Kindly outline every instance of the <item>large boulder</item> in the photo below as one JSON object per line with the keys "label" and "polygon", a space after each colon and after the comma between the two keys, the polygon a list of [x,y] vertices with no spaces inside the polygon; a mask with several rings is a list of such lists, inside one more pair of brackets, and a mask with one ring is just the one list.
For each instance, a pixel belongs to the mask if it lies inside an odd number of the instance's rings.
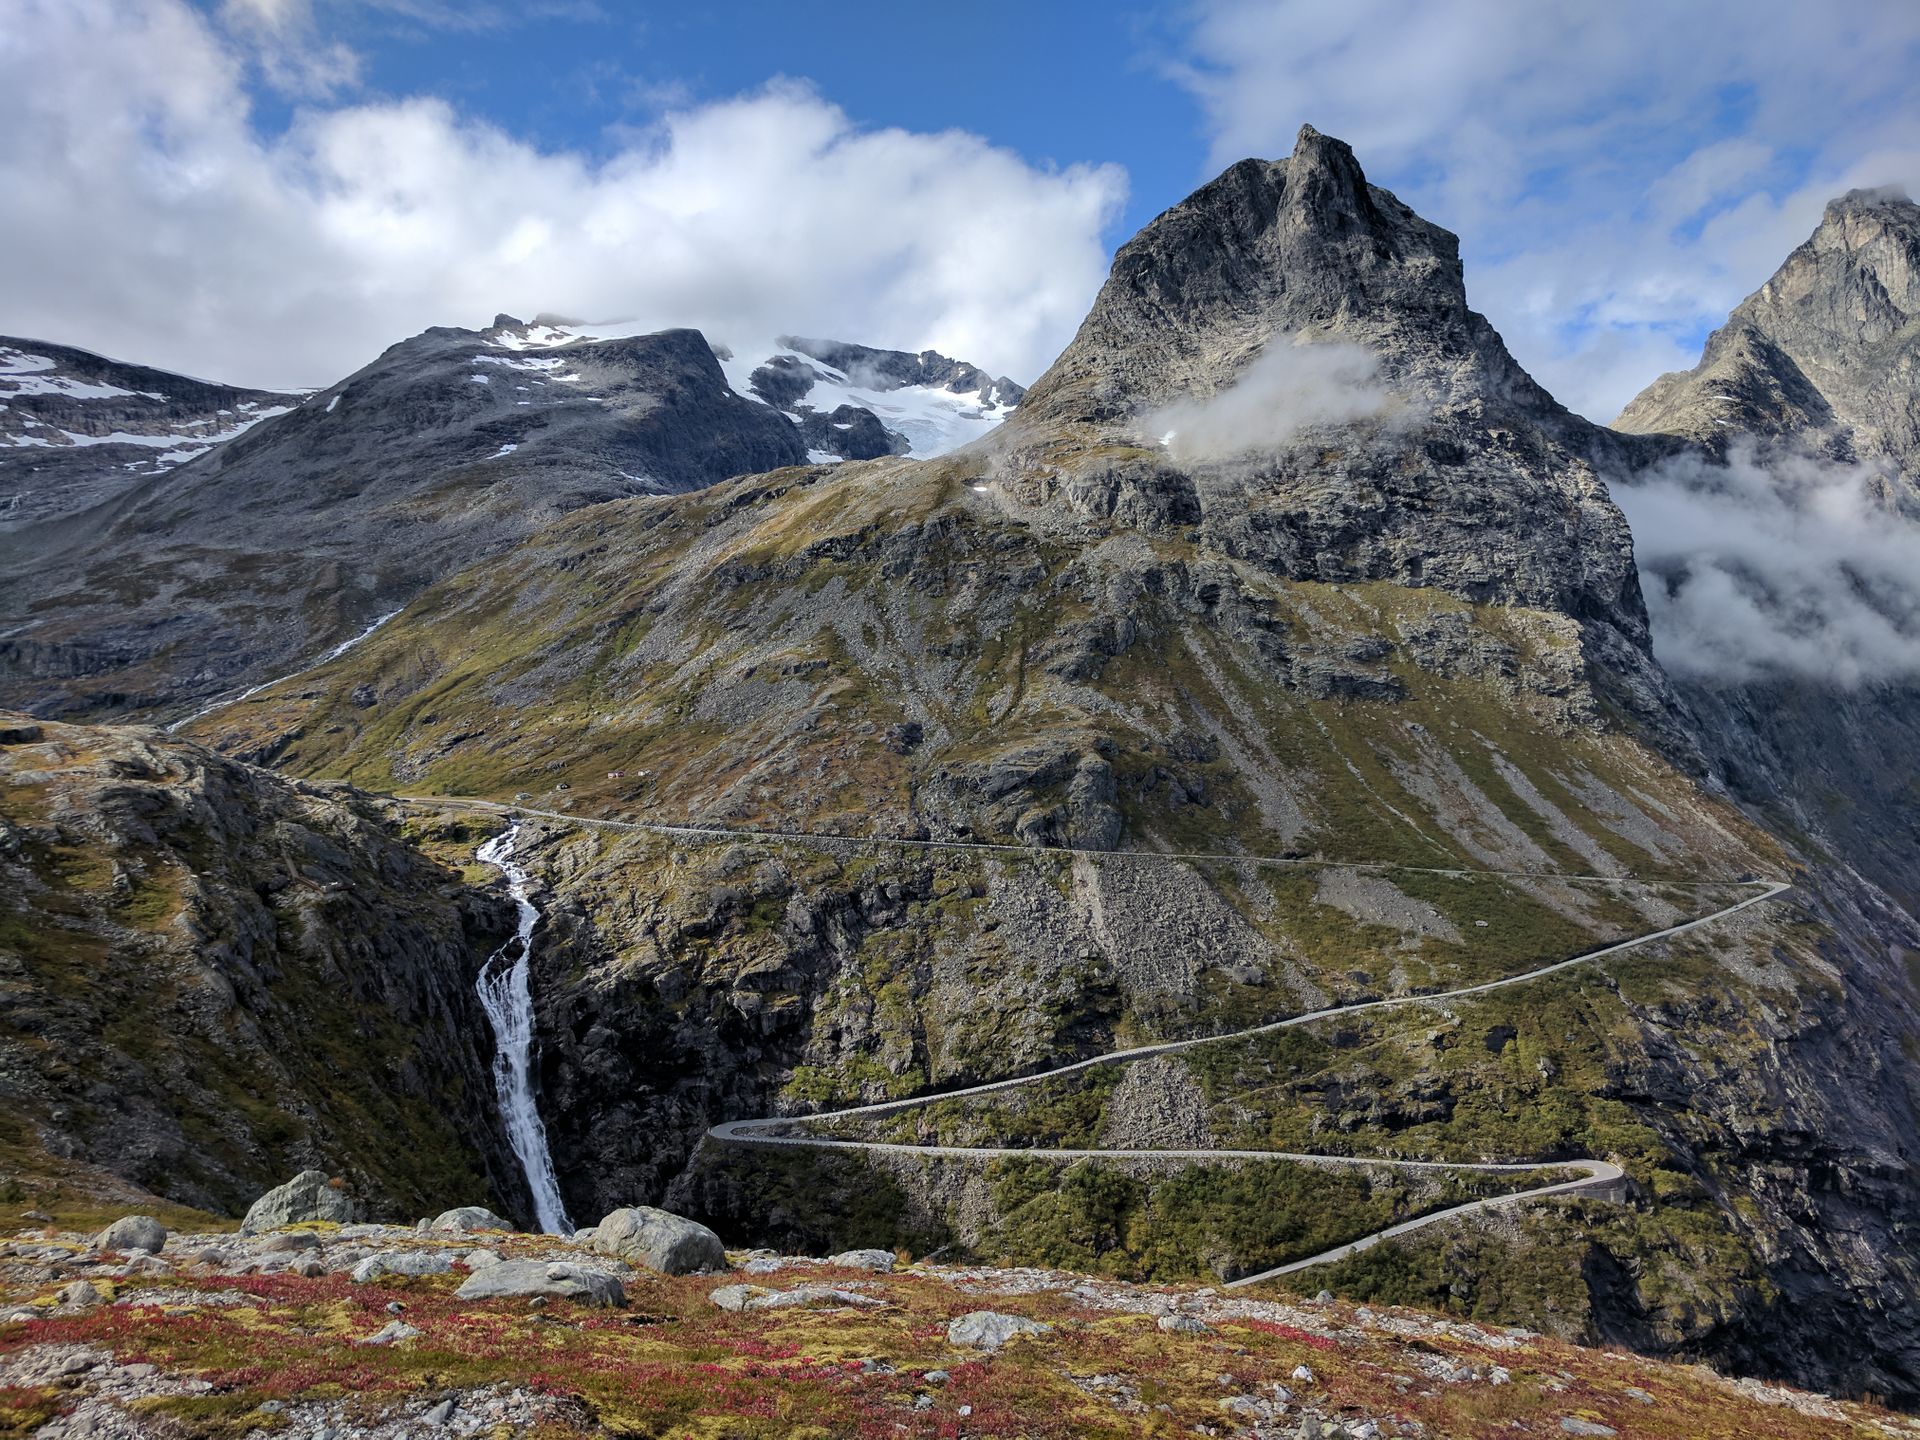
{"label": "large boulder", "polygon": [[485,1230],[500,1231],[512,1231],[515,1227],[509,1222],[482,1206],[462,1206],[444,1212],[432,1220],[427,1227],[430,1231],[468,1233]]}
{"label": "large boulder", "polygon": [[656,1208],[643,1206],[613,1211],[595,1227],[587,1243],[594,1250],[619,1257],[660,1273],[675,1275],[723,1271],[728,1268],[723,1245],[714,1231],[693,1221]]}
{"label": "large boulder", "polygon": [[241,1225],[242,1234],[251,1235],[297,1223],[327,1222],[350,1225],[359,1219],[357,1202],[320,1170],[307,1170],[261,1196],[250,1208]]}
{"label": "large boulder", "polygon": [[948,1343],[957,1347],[996,1350],[1016,1337],[1036,1337],[1048,1333],[1052,1327],[1045,1323],[1018,1316],[989,1311],[976,1311],[962,1315],[951,1321],[948,1330]]}
{"label": "large boulder", "polygon": [[369,1283],[386,1275],[415,1276],[448,1273],[452,1267],[451,1257],[437,1250],[416,1250],[376,1254],[360,1260],[352,1269],[350,1279],[355,1283]]}
{"label": "large boulder", "polygon": [[891,1273],[895,1267],[895,1257],[892,1252],[876,1248],[845,1251],[828,1257],[827,1264],[834,1266],[858,1269],[882,1273]]}
{"label": "large boulder", "polygon": [[567,1299],[583,1305],[608,1307],[626,1304],[624,1288],[617,1277],[582,1266],[538,1261],[502,1261],[475,1272],[466,1279],[455,1294],[463,1299],[546,1297]]}
{"label": "large boulder", "polygon": [[124,1217],[112,1223],[96,1238],[95,1247],[100,1250],[127,1251],[138,1249],[157,1254],[164,1246],[169,1232],[153,1217],[134,1215]]}

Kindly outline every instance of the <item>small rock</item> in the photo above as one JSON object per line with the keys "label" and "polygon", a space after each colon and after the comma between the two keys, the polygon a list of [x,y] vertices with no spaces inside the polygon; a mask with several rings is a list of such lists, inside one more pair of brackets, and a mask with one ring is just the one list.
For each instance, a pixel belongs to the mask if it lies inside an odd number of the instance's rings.
{"label": "small rock", "polygon": [[673,1275],[724,1271],[727,1267],[724,1248],[718,1236],[706,1226],[654,1207],[642,1206],[616,1210],[601,1220],[588,1244],[596,1251],[619,1256],[658,1272]]}
{"label": "small rock", "polygon": [[1316,1293],[1314,1303],[1318,1305],[1324,1305],[1331,1304],[1334,1299],[1333,1293],[1324,1289]]}
{"label": "small rock", "polygon": [[422,1333],[419,1329],[399,1320],[390,1322],[377,1333],[358,1342],[364,1345],[387,1345],[414,1338]]}
{"label": "small rock", "polygon": [[876,1248],[851,1250],[830,1256],[826,1262],[830,1265],[858,1269],[880,1273],[891,1273],[895,1266],[895,1257],[891,1252]]}
{"label": "small rock", "polygon": [[321,1239],[311,1231],[289,1231],[270,1236],[260,1243],[258,1249],[261,1254],[292,1253],[321,1249]]}
{"label": "small rock", "polygon": [[56,1303],[64,1307],[75,1308],[89,1308],[103,1303],[105,1297],[89,1282],[83,1279],[74,1281],[61,1288],[56,1294]]}
{"label": "small rock", "polygon": [[427,1227],[430,1231],[446,1231],[464,1233],[486,1230],[510,1232],[516,1227],[484,1207],[476,1206],[463,1206],[443,1212],[432,1220]]}
{"label": "small rock", "polygon": [[1314,1372],[1304,1363],[1297,1366],[1291,1373],[1290,1378],[1298,1382],[1310,1384],[1314,1382],[1316,1378]]}
{"label": "small rock", "polygon": [[926,1372],[922,1378],[925,1383],[936,1385],[946,1385],[950,1379],[949,1373],[943,1369],[934,1369]]}
{"label": "small rock", "polygon": [[143,1250],[155,1255],[164,1247],[168,1232],[157,1220],[147,1216],[134,1215],[121,1218],[102,1231],[93,1244],[98,1249],[120,1251]]}
{"label": "small rock", "polygon": [[302,1171],[286,1183],[267,1192],[254,1202],[242,1223],[241,1233],[251,1235],[303,1222],[351,1223],[359,1219],[357,1203],[321,1170]]}
{"label": "small rock", "polygon": [[620,1306],[626,1303],[625,1289],[617,1278],[604,1272],[570,1264],[504,1260],[471,1273],[455,1293],[458,1299],[541,1297],[559,1298],[590,1306]]}
{"label": "small rock", "polygon": [[437,1251],[422,1250],[385,1253],[367,1257],[353,1267],[349,1278],[356,1284],[368,1283],[387,1274],[413,1276],[446,1273],[451,1270],[451,1261],[446,1255]]}
{"label": "small rock", "polygon": [[435,1427],[442,1427],[448,1424],[452,1418],[455,1410],[455,1401],[450,1397],[439,1402],[426,1411],[421,1417],[424,1424]]}
{"label": "small rock", "polygon": [[1494,1366],[1489,1371],[1487,1375],[1488,1383],[1496,1386],[1511,1383],[1511,1374],[1504,1367]]}
{"label": "small rock", "polygon": [[915,1411],[923,1412],[931,1409],[934,1403],[932,1396],[924,1394],[915,1395],[912,1406]]}
{"label": "small rock", "polygon": [[21,1213],[21,1218],[43,1224],[52,1224],[52,1216],[38,1209],[31,1209]]}
{"label": "small rock", "polygon": [[288,1273],[304,1278],[320,1278],[328,1273],[325,1263],[315,1255],[297,1260],[288,1266]]}
{"label": "small rock", "polygon": [[947,1335],[949,1344],[963,1348],[997,1349],[1015,1337],[1036,1337],[1051,1332],[1051,1325],[1026,1318],[992,1311],[974,1311],[956,1318],[950,1322]]}
{"label": "small rock", "polygon": [[956,1413],[959,1417],[964,1418],[970,1417],[973,1412],[973,1407],[969,1404],[962,1404],[956,1408]]}
{"label": "small rock", "polygon": [[387,1304],[386,1309],[388,1313],[396,1315],[404,1313],[406,1307],[402,1302],[396,1301],[392,1301]]}
{"label": "small rock", "polygon": [[1655,1398],[1651,1393],[1640,1387],[1630,1386],[1625,1388],[1624,1394],[1638,1403],[1645,1405],[1655,1404]]}
{"label": "small rock", "polygon": [[1158,1328],[1164,1332],[1191,1335],[1201,1335],[1211,1333],[1211,1327],[1196,1317],[1178,1314],[1167,1314],[1160,1317],[1157,1322]]}
{"label": "small rock", "polygon": [[1563,1417],[1559,1423],[1562,1431],[1570,1435],[1588,1437],[1614,1437],[1619,1433],[1613,1428],[1604,1424],[1575,1417]]}
{"label": "small rock", "polygon": [[737,1313],[747,1310],[755,1300],[778,1293],[760,1285],[737,1283],[716,1288],[709,1296],[711,1303],[726,1311]]}

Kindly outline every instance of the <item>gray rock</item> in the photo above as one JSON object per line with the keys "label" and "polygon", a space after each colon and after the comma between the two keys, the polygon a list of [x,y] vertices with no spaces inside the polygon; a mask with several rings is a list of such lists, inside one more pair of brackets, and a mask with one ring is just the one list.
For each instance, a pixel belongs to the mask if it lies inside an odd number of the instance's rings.
{"label": "gray rock", "polygon": [[880,1308],[888,1303],[880,1298],[823,1284],[805,1284],[786,1290],[776,1290],[752,1284],[734,1284],[716,1288],[709,1296],[712,1303],[722,1309],[734,1312],[802,1308]]}
{"label": "gray rock", "polygon": [[402,1321],[396,1320],[390,1322],[375,1334],[361,1339],[358,1343],[365,1345],[387,1345],[414,1338],[422,1333],[419,1329]]}
{"label": "gray rock", "polygon": [[456,1292],[458,1299],[522,1298],[527,1297],[567,1299],[587,1306],[614,1307],[626,1304],[625,1290],[620,1281],[608,1273],[573,1264],[532,1261],[504,1261],[472,1273]]}
{"label": "gray rock", "polygon": [[97,1249],[122,1251],[143,1250],[157,1254],[164,1246],[169,1232],[153,1217],[135,1215],[121,1218],[102,1231],[94,1243]]}
{"label": "gray rock", "polygon": [[63,1307],[74,1308],[89,1308],[103,1303],[105,1297],[87,1280],[75,1280],[56,1292],[56,1303]]}
{"label": "gray rock", "polygon": [[1585,1437],[1600,1437],[1600,1440],[1618,1435],[1617,1430],[1602,1423],[1589,1421],[1575,1417],[1563,1417],[1559,1423],[1561,1430],[1570,1435]]}
{"label": "gray rock", "polygon": [[1023,1317],[989,1311],[974,1311],[958,1317],[950,1322],[947,1334],[949,1344],[959,1347],[994,1350],[1019,1337],[1036,1337],[1049,1333],[1053,1326]]}
{"label": "gray rock", "polygon": [[502,1263],[502,1258],[497,1252],[490,1249],[480,1248],[470,1252],[464,1257],[462,1262],[470,1270],[478,1270]]}
{"label": "gray rock", "polygon": [[455,1412],[456,1404],[453,1398],[449,1397],[440,1401],[426,1411],[421,1418],[423,1424],[434,1427],[444,1427],[450,1422]]}
{"label": "gray rock", "polygon": [[324,1171],[308,1170],[261,1196],[249,1209],[241,1227],[242,1234],[252,1235],[304,1222],[324,1222],[350,1224],[359,1219],[357,1204],[344,1190],[333,1185]]}
{"label": "gray rock", "polygon": [[386,1275],[415,1276],[448,1273],[452,1267],[450,1258],[440,1251],[419,1250],[385,1253],[367,1257],[353,1267],[350,1277],[355,1284],[368,1283]]}
{"label": "gray rock", "polygon": [[602,1253],[616,1255],[659,1273],[674,1275],[723,1271],[728,1268],[724,1248],[718,1236],[705,1226],[663,1210],[644,1206],[616,1210],[605,1217],[595,1229],[589,1247]]}
{"label": "gray rock", "polygon": [[895,1257],[892,1252],[876,1248],[845,1251],[829,1257],[827,1264],[882,1273],[891,1273],[895,1266]]}
{"label": "gray rock", "polygon": [[1211,1327],[1196,1317],[1178,1314],[1168,1314],[1160,1317],[1157,1322],[1158,1328],[1164,1332],[1189,1335],[1201,1335],[1211,1333]]}
{"label": "gray rock", "polygon": [[291,1253],[320,1249],[322,1244],[319,1237],[311,1231],[292,1231],[269,1236],[257,1247],[260,1254]]}
{"label": "gray rock", "polygon": [[514,1225],[482,1206],[465,1206],[445,1211],[431,1221],[427,1227],[430,1231],[446,1231],[467,1233],[485,1230],[509,1232],[515,1229]]}

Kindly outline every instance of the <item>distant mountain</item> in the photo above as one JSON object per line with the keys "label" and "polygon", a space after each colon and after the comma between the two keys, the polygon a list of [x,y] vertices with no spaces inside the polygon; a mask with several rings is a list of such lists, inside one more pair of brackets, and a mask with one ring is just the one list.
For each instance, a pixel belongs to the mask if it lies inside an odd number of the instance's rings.
{"label": "distant mountain", "polygon": [[[1817,837],[1912,909],[1920,909],[1920,601],[1920,206],[1896,192],[1854,190],[1828,205],[1816,230],[1709,338],[1696,368],[1656,379],[1618,418],[1619,429],[1673,437],[1701,448],[1615,486],[1629,513],[1650,504],[1640,546],[1657,617],[1672,616],[1666,637],[1684,695],[1736,792],[1776,824]],[[1705,639],[1705,655],[1685,658],[1680,647]],[[1725,634],[1731,656],[1716,655],[1710,643]],[[1676,513],[1691,515],[1689,533],[1677,533]]]}
{"label": "distant mountain", "polygon": [[1828,204],[1818,227],[1763,287],[1741,303],[1707,341],[1701,361],[1692,370],[1663,375],[1630,403],[1614,424],[1620,431],[1681,435],[1718,453],[1739,435],[1794,441],[1837,461],[1883,460],[1904,479],[1902,504],[1920,506],[1920,206],[1895,190],[1854,190]]}
{"label": "distant mountain", "polygon": [[[825,362],[810,362],[804,390],[781,390],[777,406],[730,357],[739,387],[697,330],[623,334],[501,317],[484,332],[438,327],[397,345],[347,380],[269,411],[255,398],[231,403],[266,422],[221,445],[209,441],[178,471],[127,471],[114,446],[81,446],[69,464],[66,510],[86,496],[103,502],[62,517],[50,502],[0,544],[0,616],[0,701],[50,715],[140,712],[211,699],[311,661],[391,611],[449,569],[499,549],[564,511],[624,496],[684,492],[736,474],[897,450],[937,453],[993,428],[1019,390],[1004,379],[963,388],[980,371],[942,358],[834,346],[875,371],[864,386]],[[103,434],[121,412],[169,413],[134,383],[161,394],[159,372],[126,372],[111,386],[74,361],[58,375],[26,368],[14,379],[52,414],[112,404],[87,420]],[[26,456],[54,455],[36,441],[46,422],[27,421]],[[903,381],[900,360],[920,366]],[[38,350],[15,367],[41,364]]]}
{"label": "distant mountain", "polygon": [[215,384],[156,369],[113,360],[73,347],[0,335],[0,530],[35,523],[112,499],[144,478],[171,470],[298,404],[304,392],[271,392]]}
{"label": "distant mountain", "polygon": [[[987,434],[1019,404],[1024,387],[932,350],[915,353],[878,349],[846,342],[786,336],[762,344],[716,347],[716,354],[734,392],[777,409],[797,426],[813,464],[902,453],[930,459]],[[496,343],[526,349],[549,349],[619,337],[625,326],[581,324],[542,317],[527,325],[502,315],[488,334]]]}

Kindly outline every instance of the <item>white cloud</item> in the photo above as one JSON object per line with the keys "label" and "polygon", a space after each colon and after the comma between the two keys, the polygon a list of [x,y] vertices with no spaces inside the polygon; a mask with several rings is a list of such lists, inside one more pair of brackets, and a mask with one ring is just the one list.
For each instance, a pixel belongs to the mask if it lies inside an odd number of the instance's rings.
{"label": "white cloud", "polygon": [[1631,523],[1659,659],[1675,675],[1731,684],[1788,675],[1846,686],[1920,676],[1920,529],[1894,511],[1902,487],[1873,465],[1840,465],[1801,455],[1760,455],[1749,441],[1734,444],[1724,467],[1686,455],[1611,490]]}
{"label": "white cloud", "polygon": [[1043,170],[968,133],[860,129],[824,98],[794,83],[671,115],[606,158],[539,150],[431,99],[306,107],[283,136],[264,138],[252,120],[246,88],[254,43],[294,44],[311,35],[304,4],[245,0],[217,24],[176,0],[15,0],[27,12],[0,30],[0,271],[0,327],[219,378],[271,386],[328,383],[428,324],[485,324],[498,310],[701,327],[723,344],[728,334],[815,333],[886,346],[934,347],[1026,380],[1038,372],[1071,334],[1107,269],[1102,234],[1124,196],[1124,174],[1113,166]]}
{"label": "white cloud", "polygon": [[1204,105],[1217,167],[1249,154],[1284,154],[1303,120],[1352,143],[1371,178],[1461,235],[1470,291],[1526,366],[1568,405],[1607,420],[1660,370],[1693,364],[1701,331],[1718,323],[1814,228],[1825,200],[1854,185],[1920,181],[1920,89],[1910,82],[1920,55],[1920,9],[1907,0],[1855,0],[1838,8],[1787,0],[1711,0],[1680,6],[1657,0],[1424,3],[1420,0],[1200,0],[1185,57],[1173,68]]}
{"label": "white cloud", "polygon": [[1298,337],[1276,339],[1236,376],[1231,386],[1206,398],[1177,401],[1149,415],[1143,423],[1148,434],[1163,438],[1170,456],[1183,461],[1223,459],[1280,446],[1305,427],[1324,424],[1349,424],[1383,414],[1392,402],[1388,390],[1378,381],[1379,357],[1362,346],[1341,342],[1312,343]]}

